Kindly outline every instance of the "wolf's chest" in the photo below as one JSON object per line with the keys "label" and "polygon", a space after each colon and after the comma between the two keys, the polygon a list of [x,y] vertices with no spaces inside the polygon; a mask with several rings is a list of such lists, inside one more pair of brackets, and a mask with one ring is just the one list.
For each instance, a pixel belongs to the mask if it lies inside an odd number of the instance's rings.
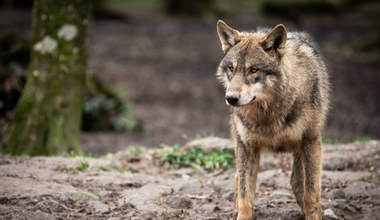
{"label": "wolf's chest", "polygon": [[232,130],[238,138],[244,143],[251,145],[258,145],[263,148],[273,151],[278,152],[284,152],[291,151],[296,145],[297,147],[299,142],[302,138],[302,131],[301,126],[284,127],[282,121],[272,121],[265,123],[261,122],[257,123],[251,120],[245,119],[237,114],[233,116],[233,125],[235,129]]}

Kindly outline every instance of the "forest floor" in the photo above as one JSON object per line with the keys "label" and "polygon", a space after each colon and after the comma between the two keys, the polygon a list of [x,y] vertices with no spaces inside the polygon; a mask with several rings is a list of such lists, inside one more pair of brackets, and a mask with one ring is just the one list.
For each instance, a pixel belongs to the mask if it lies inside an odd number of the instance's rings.
{"label": "forest floor", "polygon": [[[232,219],[234,172],[233,168],[208,172],[191,168],[172,169],[160,165],[160,154],[163,150],[141,148],[141,152],[121,151],[98,158],[80,157],[19,157],[0,155],[0,219],[106,219],[110,220],[129,219]],[[380,141],[372,141],[365,143],[357,143],[342,145],[323,145],[322,199],[323,219],[362,219],[369,220],[380,219]],[[291,171],[291,155],[262,154],[255,201],[255,219],[302,219],[301,212],[292,193],[289,182]],[[212,137],[196,140],[194,144],[210,149],[210,142],[214,146],[227,145],[230,141]]]}

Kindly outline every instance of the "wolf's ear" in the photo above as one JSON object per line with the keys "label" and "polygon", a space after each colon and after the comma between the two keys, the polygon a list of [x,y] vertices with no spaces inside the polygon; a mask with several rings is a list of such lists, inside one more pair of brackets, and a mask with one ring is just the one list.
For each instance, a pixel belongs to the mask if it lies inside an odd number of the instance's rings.
{"label": "wolf's ear", "polygon": [[221,20],[220,19],[217,23],[217,29],[218,35],[220,39],[224,53],[227,53],[229,49],[235,45],[239,42],[240,42],[239,32],[236,30],[230,27],[224,22]]}
{"label": "wolf's ear", "polygon": [[281,24],[279,24],[268,33],[266,35],[261,43],[261,45],[265,51],[272,55],[277,55],[275,54],[282,56],[284,52],[287,38],[287,32],[285,26]]}

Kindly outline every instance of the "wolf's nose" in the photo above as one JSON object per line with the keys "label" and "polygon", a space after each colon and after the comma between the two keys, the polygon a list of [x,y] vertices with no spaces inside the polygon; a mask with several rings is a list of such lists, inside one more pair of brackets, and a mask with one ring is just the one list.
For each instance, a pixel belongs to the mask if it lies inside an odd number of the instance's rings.
{"label": "wolf's nose", "polygon": [[238,100],[238,98],[234,97],[228,97],[227,95],[226,100],[229,104],[233,105],[237,104]]}

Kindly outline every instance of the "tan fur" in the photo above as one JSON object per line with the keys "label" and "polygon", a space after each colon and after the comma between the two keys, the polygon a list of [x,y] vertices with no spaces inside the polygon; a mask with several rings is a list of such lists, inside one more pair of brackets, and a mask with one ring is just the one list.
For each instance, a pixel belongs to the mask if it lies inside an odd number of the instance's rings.
{"label": "tan fur", "polygon": [[321,132],[327,113],[329,102],[329,90],[328,77],[324,63],[315,46],[307,34],[299,32],[287,32],[285,26],[279,25],[272,29],[260,30],[253,32],[240,32],[231,28],[222,21],[218,21],[217,29],[225,56],[218,67],[217,76],[226,89],[226,103],[231,106],[231,133],[235,146],[236,164],[235,206],[234,211],[238,219],[253,219],[254,196],[261,149],[277,152],[293,152],[294,158],[291,183],[296,199],[307,219],[321,219],[320,191],[321,154]]}

